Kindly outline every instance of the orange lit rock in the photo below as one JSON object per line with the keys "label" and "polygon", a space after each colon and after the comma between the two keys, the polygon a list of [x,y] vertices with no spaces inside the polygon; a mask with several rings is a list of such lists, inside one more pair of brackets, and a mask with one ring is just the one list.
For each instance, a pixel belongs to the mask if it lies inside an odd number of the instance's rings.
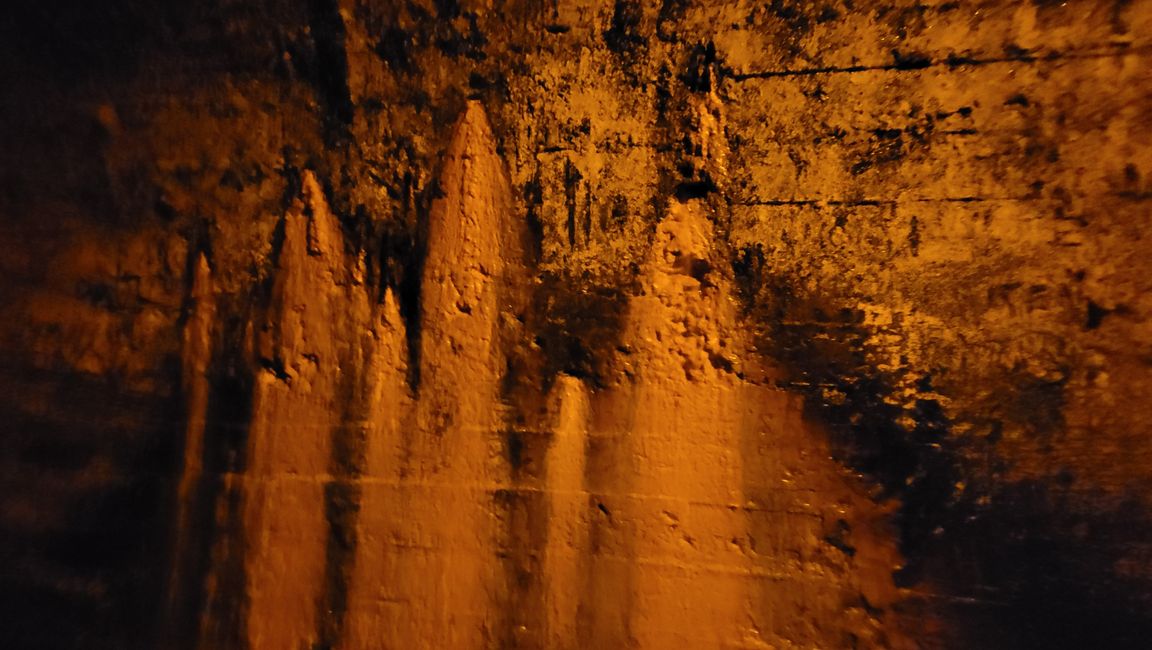
{"label": "orange lit rock", "polygon": [[349,576],[348,599],[343,648],[366,648],[392,647],[391,640],[405,619],[408,601],[395,594],[402,593],[397,582],[404,573],[402,563],[409,548],[397,537],[407,513],[402,503],[406,428],[412,425],[412,406],[405,377],[407,367],[404,328],[393,293],[387,291],[379,308],[377,331],[377,353],[370,358],[365,374],[369,386],[366,415],[362,425],[366,437],[364,473],[360,482],[362,487],[353,575]]}
{"label": "orange lit rock", "polygon": [[34,0],[11,0],[0,28],[0,212],[0,609],[6,647],[111,649],[790,647],[1143,648],[1152,634],[1152,403],[1148,399],[1152,313],[1150,113],[1152,1],[1006,0],[827,2],[320,0],[71,3],[47,12]]}
{"label": "orange lit rock", "polygon": [[[799,417],[797,399],[771,385],[780,373],[761,365],[739,320],[730,280],[717,262],[716,238],[700,203],[673,203],[655,234],[652,252],[645,263],[641,294],[631,300],[617,360],[618,380],[593,400],[589,483],[597,512],[592,512],[592,583],[584,601],[590,604],[584,642],[587,646],[724,647],[745,644],[779,647],[809,642],[832,648],[845,635],[886,628],[879,616],[897,597],[888,575],[899,565],[899,553],[881,525],[886,513],[864,496],[863,489],[830,458],[819,427]],[[899,646],[900,631],[889,627],[888,637],[859,637],[868,644]],[[852,534],[831,551],[824,539]],[[869,612],[854,604],[863,598],[875,607]],[[807,619],[825,622],[819,627],[804,625]]]}
{"label": "orange lit rock", "polygon": [[350,280],[339,227],[313,174],[305,172],[302,197],[285,216],[283,242],[278,260],[268,317],[258,334],[258,350],[265,369],[257,375],[244,481],[247,598],[249,602],[247,625],[248,643],[255,648],[290,647],[315,642],[318,628],[317,604],[323,582],[325,527],[324,486],[331,477],[332,431],[337,425],[342,345],[350,332],[340,330],[365,319],[368,302],[349,300]]}
{"label": "orange lit rock", "polygon": [[507,177],[483,109],[473,102],[457,122],[439,180],[444,195],[433,203],[428,225],[428,247],[421,292],[420,385],[415,417],[401,434],[399,467],[393,477],[399,481],[388,521],[376,544],[383,543],[388,571],[381,576],[377,594],[382,608],[381,638],[364,643],[386,643],[393,647],[485,647],[498,634],[495,624],[504,587],[496,555],[495,491],[503,482],[500,445],[503,421],[500,391],[504,362],[497,342],[510,292],[517,288],[509,276],[517,270],[520,232],[512,214]]}

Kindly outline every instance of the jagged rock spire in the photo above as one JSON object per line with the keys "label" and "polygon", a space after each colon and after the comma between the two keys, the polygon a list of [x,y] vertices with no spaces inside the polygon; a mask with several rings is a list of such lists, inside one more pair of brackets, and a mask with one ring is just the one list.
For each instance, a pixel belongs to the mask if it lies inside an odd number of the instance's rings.
{"label": "jagged rock spire", "polygon": [[524,227],[513,215],[510,183],[481,103],[470,101],[454,129],[439,178],[442,195],[434,201],[429,218],[427,248],[421,291],[421,368],[416,423],[406,447],[397,503],[404,511],[428,513],[418,522],[397,515],[389,529],[391,580],[380,587],[388,600],[409,603],[402,615],[390,619],[389,635],[396,647],[484,647],[502,615],[499,608],[505,588],[499,557],[498,497],[508,470],[499,453],[505,409],[500,399],[505,354],[500,345],[502,323],[509,319],[506,306],[516,302],[523,283],[522,240]]}
{"label": "jagged rock spire", "polygon": [[[621,336],[614,385],[594,396],[591,408],[588,487],[602,516],[592,516],[589,536],[605,551],[592,548],[585,602],[595,603],[580,630],[584,647],[784,647],[821,633],[785,629],[782,620],[831,620],[843,609],[843,593],[828,589],[830,575],[847,590],[860,590],[867,602],[889,604],[896,596],[889,577],[899,558],[891,539],[878,529],[888,510],[871,502],[828,453],[826,432],[804,417],[799,398],[771,385],[774,370],[753,352],[749,332],[741,325],[731,283],[714,243],[717,239],[702,201],[674,202],[654,235],[652,248],[642,267],[641,294],[632,298]],[[851,554],[829,554],[825,540],[846,534],[852,530]],[[831,507],[816,505],[807,495],[826,494]],[[869,616],[863,610],[853,609],[851,616]]]}
{"label": "jagged rock spire", "polygon": [[341,288],[346,266],[339,225],[328,207],[316,178],[309,170],[302,175],[302,194],[284,217],[282,246],[277,261],[270,306],[256,341],[263,369],[257,376],[248,444],[248,465],[244,480],[245,567],[248,605],[247,638],[252,648],[294,647],[315,641],[318,627],[316,604],[324,575],[326,534],[324,492],[332,451],[332,430],[338,423],[340,352],[349,334],[339,326],[358,317],[366,305],[349,304]]}
{"label": "jagged rock spire", "polygon": [[517,222],[513,211],[510,182],[502,160],[496,152],[496,141],[481,103],[470,101],[454,129],[439,179],[442,197],[433,202],[429,217],[427,250],[421,293],[422,315],[422,372],[438,385],[448,387],[464,366],[471,386],[478,380],[490,386],[501,370],[494,344],[501,302],[514,287],[516,271],[522,272],[523,224]]}

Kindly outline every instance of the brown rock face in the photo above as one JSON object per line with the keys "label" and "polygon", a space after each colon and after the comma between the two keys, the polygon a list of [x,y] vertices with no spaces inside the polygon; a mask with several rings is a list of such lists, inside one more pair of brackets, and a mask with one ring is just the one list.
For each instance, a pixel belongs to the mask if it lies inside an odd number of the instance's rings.
{"label": "brown rock face", "polygon": [[1152,446],[1149,211],[1152,3],[1142,0],[855,2],[429,0],[71,1],[46,11],[34,0],[12,0],[0,37],[0,213],[0,468],[0,617],[4,647],[60,649],[693,648],[1144,648],[1152,631]]}
{"label": "brown rock face", "polygon": [[500,397],[505,354],[498,344],[518,288],[511,277],[518,269],[520,228],[511,211],[511,192],[505,168],[495,152],[495,141],[481,105],[470,103],[454,127],[441,172],[441,196],[433,200],[428,220],[428,247],[421,286],[419,391],[413,414],[406,421],[399,465],[384,478],[395,481],[393,517],[378,534],[391,568],[377,595],[384,619],[374,635],[361,638],[362,647],[483,647],[488,647],[499,635],[504,577],[498,560],[499,530],[497,493],[509,482],[502,451],[504,418]]}
{"label": "brown rock face", "polygon": [[860,485],[831,458],[821,426],[803,419],[798,398],[770,385],[777,371],[757,357],[739,317],[731,279],[719,261],[713,228],[699,203],[673,203],[654,234],[653,248],[642,265],[639,295],[630,301],[623,327],[614,383],[592,398],[588,481],[598,514],[591,523],[591,576],[586,609],[588,636],[579,647],[786,647],[794,645],[840,646],[852,639],[871,647],[902,647],[905,642],[896,624],[887,629],[861,603],[886,611],[899,598],[889,576],[901,563],[894,539],[884,527],[885,509],[867,498]]}

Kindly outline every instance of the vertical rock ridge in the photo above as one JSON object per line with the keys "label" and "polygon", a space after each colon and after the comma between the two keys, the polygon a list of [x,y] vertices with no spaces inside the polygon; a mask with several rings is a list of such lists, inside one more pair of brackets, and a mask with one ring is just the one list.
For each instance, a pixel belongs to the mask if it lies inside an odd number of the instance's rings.
{"label": "vertical rock ridge", "polygon": [[592,603],[582,602],[581,596],[586,588],[588,557],[589,517],[598,515],[586,492],[585,479],[589,418],[589,398],[587,389],[579,379],[563,375],[554,384],[551,395],[554,420],[552,440],[547,452],[546,492],[548,501],[547,524],[547,546],[543,551],[543,607],[547,634],[540,646],[561,649],[579,649],[579,620]]}
{"label": "vertical rock ridge", "polygon": [[407,609],[394,619],[393,647],[484,647],[500,636],[498,607],[506,591],[497,556],[500,487],[508,483],[501,432],[505,410],[499,399],[505,365],[498,341],[515,265],[505,261],[521,259],[521,232],[511,207],[511,187],[483,108],[471,101],[455,126],[439,179],[442,195],[432,203],[428,225],[428,244],[421,291],[421,381],[414,433],[404,451],[398,513],[425,513],[418,519],[400,516],[393,524],[389,551],[396,554],[388,598],[407,603]]}
{"label": "vertical rock ridge", "polygon": [[[300,197],[284,217],[284,234],[266,313],[252,339],[260,365],[253,394],[245,473],[239,477],[244,538],[244,643],[249,648],[570,647],[780,646],[818,637],[831,648],[851,633],[874,645],[900,645],[879,621],[899,598],[889,576],[900,560],[884,528],[889,510],[872,503],[829,455],[822,431],[802,418],[797,399],[771,386],[776,372],[753,355],[704,200],[671,201],[640,267],[639,294],[631,299],[607,384],[593,394],[574,377],[560,376],[538,412],[532,387],[510,390],[508,373],[520,360],[530,276],[506,173],[482,107],[473,101],[454,129],[440,176],[442,194],[431,207],[422,287],[419,396],[408,395],[407,332],[392,290],[374,304],[360,261],[345,253],[343,233],[314,174],[304,173]],[[203,344],[187,339],[188,368],[195,369]],[[845,625],[806,624],[809,610]],[[198,269],[195,294],[211,276]],[[815,493],[832,495],[832,501],[814,505]],[[205,327],[197,310],[188,327]]]}
{"label": "vertical rock ridge", "polygon": [[257,348],[264,370],[257,375],[249,436],[244,509],[248,611],[247,642],[251,648],[293,647],[329,644],[339,636],[340,616],[328,621],[329,605],[342,610],[345,598],[344,572],[355,547],[354,534],[358,492],[351,482],[360,461],[350,445],[345,409],[355,409],[356,373],[371,323],[368,291],[356,282],[354,261],[344,254],[343,235],[313,172],[304,172],[301,196],[284,217],[284,239],[277,264],[267,316],[257,336]]}
{"label": "vertical rock ridge", "polygon": [[394,597],[401,556],[395,546],[397,522],[410,515],[400,506],[400,477],[403,460],[402,429],[412,426],[412,402],[408,393],[407,374],[407,338],[397,299],[391,289],[385,289],[383,300],[375,307],[372,353],[368,358],[363,372],[365,401],[363,425],[364,445],[363,473],[358,481],[362,495],[356,526],[355,570],[349,578],[343,635],[337,646],[350,649],[365,649],[399,647],[392,645],[402,602]]}
{"label": "vertical rock ridge", "polygon": [[699,201],[673,202],[655,234],[651,251],[642,268],[641,294],[631,299],[622,334],[616,383],[593,400],[594,457],[588,461],[595,488],[598,547],[593,547],[592,592],[586,597],[595,604],[588,644],[602,646],[626,643],[644,647],[717,647],[740,643],[746,623],[749,563],[732,540],[744,537],[744,523],[740,514],[740,457],[735,453],[741,429],[740,414],[749,407],[742,399],[736,365],[740,354],[738,333],[734,331],[735,306],[711,250],[712,230]]}
{"label": "vertical rock ridge", "polygon": [[496,152],[496,142],[481,103],[471,101],[456,125],[443,164],[439,182],[443,196],[433,202],[428,221],[428,244],[421,292],[422,330],[422,363],[429,374],[451,374],[451,368],[463,361],[473,365],[472,372],[480,371],[495,378],[501,371],[494,347],[494,330],[498,325],[499,299],[513,283],[509,271],[518,268],[516,261],[522,258],[523,224],[515,224],[510,183],[503,162]]}
{"label": "vertical rock ridge", "polygon": [[213,354],[213,339],[216,317],[216,301],[212,272],[205,255],[199,252],[195,259],[187,314],[182,335],[181,384],[184,401],[185,427],[181,471],[177,486],[175,522],[171,555],[172,567],[169,577],[165,605],[165,628],[177,634],[184,629],[183,621],[190,619],[194,590],[188,581],[196,579],[198,536],[206,534],[200,527],[199,514],[204,507],[204,468],[205,438],[211,389],[208,374]]}
{"label": "vertical rock ridge", "polygon": [[[771,386],[777,372],[760,361],[739,318],[732,284],[712,243],[717,240],[702,201],[673,202],[656,231],[650,253],[642,268],[641,292],[629,302],[612,384],[592,398],[589,415],[590,571],[583,599],[590,612],[579,624],[582,645],[598,647],[779,647],[819,638],[826,647],[841,647],[853,630],[880,630],[879,618],[898,599],[890,578],[900,559],[885,525],[890,510],[871,501],[830,455],[823,430],[802,418],[797,398]],[[894,634],[858,638],[867,644],[898,647],[902,640]],[[811,620],[844,622],[810,627],[807,612],[821,612]],[[832,506],[817,505],[813,494],[830,494]]]}

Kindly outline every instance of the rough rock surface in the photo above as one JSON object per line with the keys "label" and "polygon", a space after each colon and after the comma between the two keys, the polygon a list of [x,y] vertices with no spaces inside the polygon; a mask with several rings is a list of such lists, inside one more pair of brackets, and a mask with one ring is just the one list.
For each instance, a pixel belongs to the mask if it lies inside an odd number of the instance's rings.
{"label": "rough rock surface", "polygon": [[1152,447],[1149,208],[1152,4],[1144,0],[789,2],[666,0],[288,0],[172,2],[12,2],[2,28],[0,111],[0,307],[2,441],[0,613],[13,648],[713,647],[1140,647],[1152,631]]}

